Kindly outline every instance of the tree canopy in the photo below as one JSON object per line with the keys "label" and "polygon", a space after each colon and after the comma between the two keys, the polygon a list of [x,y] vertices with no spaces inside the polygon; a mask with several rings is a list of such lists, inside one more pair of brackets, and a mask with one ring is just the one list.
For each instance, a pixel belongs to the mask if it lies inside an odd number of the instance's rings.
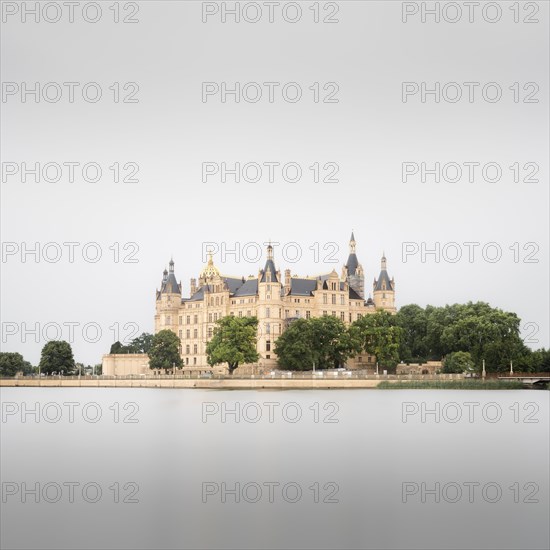
{"label": "tree canopy", "polygon": [[153,340],[153,335],[145,332],[133,339],[128,345],[124,345],[119,341],[114,342],[111,346],[110,350],[110,354],[122,354],[139,353],[148,354],[151,348]]}
{"label": "tree canopy", "polygon": [[399,361],[399,353],[401,337],[403,331],[401,327],[397,326],[397,321],[395,316],[385,311],[380,310],[372,314],[365,315],[351,324],[351,330],[359,341],[360,349],[370,354],[375,355],[380,366],[391,369],[395,367]]}
{"label": "tree canopy", "polygon": [[68,342],[59,340],[54,340],[46,343],[42,349],[40,363],[39,362],[40,371],[45,374],[57,374],[72,375],[75,369],[75,363],[71,346]]}
{"label": "tree canopy", "polygon": [[149,350],[149,365],[151,370],[163,370],[167,371],[176,368],[180,368],[184,365],[180,356],[179,347],[180,342],[178,337],[172,330],[161,330],[152,337],[152,344]]}
{"label": "tree canopy", "polygon": [[227,363],[231,375],[240,364],[247,363],[254,363],[259,359],[259,355],[256,350],[256,342],[258,321],[256,317],[242,317],[226,316],[217,321],[212,338],[207,344],[206,349],[208,364],[212,366],[223,363]]}
{"label": "tree canopy", "polygon": [[33,370],[32,366],[27,360],[26,362],[21,354],[13,352],[0,352],[0,376],[7,377],[12,377],[21,372],[24,374],[30,374]]}
{"label": "tree canopy", "polygon": [[280,366],[289,370],[305,370],[334,368],[344,365],[347,359],[355,354],[359,349],[359,344],[353,333],[349,331],[340,319],[330,316],[325,316],[307,319],[298,319],[292,322],[275,343],[275,350]]}

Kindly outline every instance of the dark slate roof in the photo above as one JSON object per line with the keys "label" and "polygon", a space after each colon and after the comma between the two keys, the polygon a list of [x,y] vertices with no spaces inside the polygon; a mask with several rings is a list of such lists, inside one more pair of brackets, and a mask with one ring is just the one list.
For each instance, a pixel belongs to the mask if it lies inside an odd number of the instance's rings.
{"label": "dark slate roof", "polygon": [[348,258],[346,265],[347,270],[349,275],[355,275],[357,267],[358,267],[359,263],[357,257],[355,253],[351,253]]}
{"label": "dark slate roof", "polygon": [[226,284],[227,284],[229,288],[230,294],[234,294],[244,283],[244,279],[240,278],[224,277],[223,279]]}
{"label": "dark slate roof", "polygon": [[246,281],[245,283],[240,286],[234,294],[235,297],[246,296],[254,296],[258,294],[258,279],[251,279]]}
{"label": "dark slate roof", "polygon": [[275,265],[272,259],[268,259],[266,262],[264,269],[262,272],[262,275],[261,282],[266,282],[266,274],[269,270],[271,273],[271,282],[278,282]]}
{"label": "dark slate roof", "polygon": [[163,281],[160,292],[163,293],[174,293],[181,294],[181,288],[175,277],[174,273],[170,271],[170,273],[165,281]]}
{"label": "dark slate roof", "polygon": [[[242,278],[224,277],[223,280],[227,285],[229,289],[230,295],[235,295],[246,283],[244,279]],[[209,285],[204,285],[196,291],[187,301],[203,301],[204,297],[205,290],[208,289]],[[240,294],[241,296],[246,294]],[[254,281],[257,283],[257,280]]]}
{"label": "dark slate roof", "polygon": [[202,287],[197,291],[190,297],[188,301],[202,301],[204,297],[204,287]]}
{"label": "dark slate roof", "polygon": [[372,305],[374,305],[374,302],[371,296],[370,295],[366,302],[367,306]]}
{"label": "dark slate roof", "polygon": [[393,290],[392,284],[388,274],[386,270],[382,269],[380,273],[379,277],[376,283],[374,290],[382,290],[382,282],[386,280],[386,290]]}
{"label": "dark slate roof", "polygon": [[352,299],[357,299],[362,300],[361,296],[353,289],[350,286],[349,288],[349,298]]}
{"label": "dark slate roof", "polygon": [[317,281],[314,279],[307,279],[291,278],[290,295],[307,296],[312,296],[313,291],[315,291],[317,286]]}

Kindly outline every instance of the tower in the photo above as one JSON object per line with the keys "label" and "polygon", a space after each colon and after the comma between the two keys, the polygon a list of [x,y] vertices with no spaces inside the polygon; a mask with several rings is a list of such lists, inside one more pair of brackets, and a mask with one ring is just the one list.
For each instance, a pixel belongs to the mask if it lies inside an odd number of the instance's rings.
{"label": "tower", "polygon": [[257,311],[258,323],[258,335],[257,350],[261,357],[261,361],[265,367],[271,367],[276,365],[276,356],[274,352],[274,343],[282,331],[281,309],[282,305],[281,299],[282,285],[280,272],[276,269],[273,256],[273,248],[270,243],[267,248],[267,259],[263,270],[260,270],[258,276],[258,307]]}
{"label": "tower", "polygon": [[352,232],[349,244],[349,254],[347,262],[342,271],[342,278],[346,280],[351,288],[362,298],[364,298],[364,272],[362,266],[359,262],[356,253],[356,243],[353,232]]}
{"label": "tower", "polygon": [[394,278],[390,279],[387,270],[387,262],[384,252],[381,261],[381,270],[378,279],[374,279],[373,286],[373,298],[376,309],[382,309],[394,313],[396,312],[395,303],[395,285]]}
{"label": "tower", "polygon": [[181,284],[177,282],[174,271],[174,263],[172,258],[169,263],[169,270],[164,269],[160,290],[157,290],[156,297],[155,333],[165,329],[171,330],[177,334],[178,314],[179,307],[181,306]]}

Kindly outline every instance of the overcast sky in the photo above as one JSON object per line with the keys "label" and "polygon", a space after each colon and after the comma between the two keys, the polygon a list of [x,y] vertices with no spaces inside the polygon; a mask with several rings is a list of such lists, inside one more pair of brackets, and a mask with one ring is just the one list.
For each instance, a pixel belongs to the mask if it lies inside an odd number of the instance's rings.
{"label": "overcast sky", "polygon": [[[137,14],[121,11],[119,18],[137,19],[136,23],[115,23],[111,3],[101,2],[102,13],[96,23],[87,23],[78,7],[72,24],[65,10],[58,22],[23,20],[21,13],[3,13],[1,48],[2,103],[1,146],[3,177],[1,186],[2,274],[2,351],[18,351],[36,365],[46,339],[59,335],[72,342],[76,361],[98,363],[113,341],[154,329],[155,292],[171,255],[187,296],[190,278],[201,272],[205,242],[240,251],[239,257],[214,255],[221,272],[230,275],[258,274],[266,254],[255,260],[256,244],[274,240],[276,266],[306,276],[340,269],[347,258],[349,234],[354,229],[358,256],[365,269],[367,290],[380,269],[380,256],[385,250],[390,274],[396,278],[398,307],[411,303],[440,305],[479,300],[518,314],[531,347],[549,346],[548,30],[548,2],[538,2],[536,16],[520,10],[518,24],[511,3],[503,3],[500,20],[490,24],[477,11],[471,24],[466,13],[455,24],[413,14],[403,23],[401,2],[345,2],[320,4],[320,18],[337,19],[336,23],[314,23],[314,2],[301,2],[302,18],[290,24],[275,7],[272,24],[264,6],[259,23],[221,21],[221,11],[202,20],[202,2],[139,2]],[[77,162],[73,183],[66,165],[59,181],[20,177],[23,164]],[[253,164],[238,183],[231,174],[202,176],[205,161],[213,172],[222,164],[273,163],[274,181],[270,183],[267,164],[256,183]],[[412,173],[424,162],[429,170],[437,163],[458,163],[464,173],[457,182]],[[303,170],[300,181],[285,181],[280,166],[294,162]],[[103,170],[98,182],[84,181],[81,166],[95,162]],[[241,85],[240,102],[216,92],[224,81],[229,89]],[[419,95],[424,81],[429,89],[440,83],[440,101]],[[438,242],[442,255],[421,257],[423,247],[433,250]],[[20,90],[40,85],[39,101]],[[455,180],[456,165],[449,165],[444,175]],[[137,182],[113,182],[119,162],[118,175]],[[314,182],[314,163],[319,163],[321,180]],[[39,246],[39,258],[21,252]],[[56,180],[55,166],[51,164],[45,177]],[[295,165],[290,165],[284,176],[295,179]],[[288,82],[299,84],[302,98],[292,103],[298,88]],[[403,182],[404,161],[412,174]],[[68,82],[73,82],[74,102],[70,102]],[[94,164],[90,166],[85,178],[95,178]],[[289,7],[285,17],[296,18],[295,8]],[[411,93],[403,101],[403,81]],[[468,166],[473,166],[473,181],[468,181]],[[212,94],[202,96],[204,81]],[[91,102],[100,87],[101,100]]]}

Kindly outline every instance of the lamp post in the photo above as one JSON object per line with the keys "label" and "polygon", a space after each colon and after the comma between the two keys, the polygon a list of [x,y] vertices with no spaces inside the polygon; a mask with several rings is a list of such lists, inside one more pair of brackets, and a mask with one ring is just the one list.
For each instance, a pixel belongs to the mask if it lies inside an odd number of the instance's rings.
{"label": "lamp post", "polygon": [[379,375],[379,371],[378,360],[376,363],[376,375]]}
{"label": "lamp post", "polygon": [[513,362],[514,361],[510,360],[510,375],[513,375],[514,374],[513,369]]}
{"label": "lamp post", "polygon": [[482,363],[482,378],[484,379],[486,376],[485,364],[485,360],[483,358]]}

